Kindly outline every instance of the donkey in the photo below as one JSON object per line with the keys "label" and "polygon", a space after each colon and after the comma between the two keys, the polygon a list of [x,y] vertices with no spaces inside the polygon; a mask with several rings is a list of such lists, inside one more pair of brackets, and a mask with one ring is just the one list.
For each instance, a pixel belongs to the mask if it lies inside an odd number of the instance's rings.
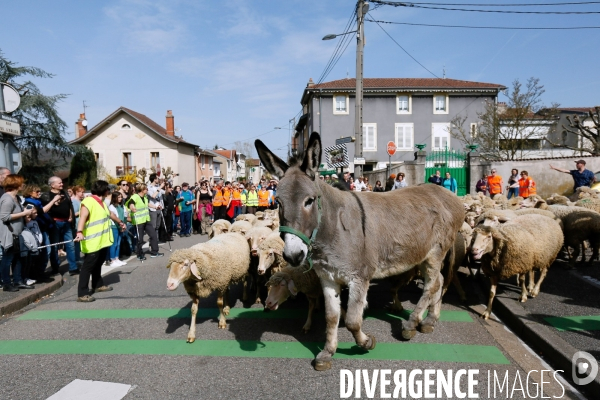
{"label": "donkey", "polygon": [[[354,337],[356,344],[367,350],[374,349],[376,342],[375,337],[362,332],[362,319],[370,280],[397,275],[418,267],[424,280],[424,292],[408,321],[402,322],[402,337],[408,340],[415,335],[417,326],[423,334],[432,332],[440,314],[443,278],[440,272],[444,258],[453,244],[464,219],[463,203],[452,192],[436,185],[426,184],[385,193],[358,193],[339,190],[319,180],[317,171],[321,161],[322,147],[319,133],[313,132],[309,139],[307,149],[302,158],[290,160],[292,165],[287,164],[275,155],[259,140],[254,141],[261,161],[270,173],[280,178],[276,200],[279,206],[280,232],[285,243],[284,258],[293,266],[299,266],[306,261],[314,267],[323,288],[326,310],[326,342],[323,350],[316,356],[314,368],[321,371],[331,368],[332,358],[337,349],[337,332],[340,315],[340,285],[348,285],[349,293],[345,324]],[[429,316],[422,319],[426,308]]]}

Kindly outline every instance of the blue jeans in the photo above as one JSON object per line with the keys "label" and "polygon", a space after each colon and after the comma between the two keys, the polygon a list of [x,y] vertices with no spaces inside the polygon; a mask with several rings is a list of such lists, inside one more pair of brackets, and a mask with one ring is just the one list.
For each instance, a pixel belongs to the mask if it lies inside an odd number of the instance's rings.
{"label": "blue jeans", "polygon": [[173,232],[176,232],[177,230],[177,225],[180,221],[180,216],[175,216],[177,215],[173,214]]}
{"label": "blue jeans", "polygon": [[124,236],[129,244],[131,249],[131,253],[135,253],[136,252],[137,244],[137,229],[135,225],[133,225],[129,222],[127,222],[127,232],[124,232]]}
{"label": "blue jeans", "polygon": [[180,234],[183,235],[191,234],[191,225],[192,211],[188,211],[184,212],[182,211],[180,216],[181,220],[181,229]]}
{"label": "blue jeans", "polygon": [[[69,266],[69,271],[74,271],[78,269],[76,262],[71,225],[71,222],[55,221],[55,227],[52,228],[49,233],[51,243],[57,243],[65,241],[69,242],[64,244]],[[52,246],[50,258],[52,270],[58,270],[60,263],[58,255],[58,246]]]}
{"label": "blue jeans", "polygon": [[3,249],[3,256],[0,265],[2,280],[3,285],[9,285],[11,282],[11,276],[10,274],[12,265],[12,275],[14,284],[18,284],[22,280],[21,273],[21,267],[20,256],[15,257],[15,247],[13,246],[7,249]]}
{"label": "blue jeans", "polygon": [[515,197],[519,196],[519,188],[509,188],[507,196],[508,199],[512,199],[510,198]]}
{"label": "blue jeans", "polygon": [[242,206],[236,206],[234,209],[234,219],[242,213]]}
{"label": "blue jeans", "polygon": [[109,254],[110,260],[116,259],[120,258],[119,257],[121,238],[121,232],[119,232],[119,230],[117,226],[113,226],[111,227],[112,231],[114,243],[110,246],[109,250]]}

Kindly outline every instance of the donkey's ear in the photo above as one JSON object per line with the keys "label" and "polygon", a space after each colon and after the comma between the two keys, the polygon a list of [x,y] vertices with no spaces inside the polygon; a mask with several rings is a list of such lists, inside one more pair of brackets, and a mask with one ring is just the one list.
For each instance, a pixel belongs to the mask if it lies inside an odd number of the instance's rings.
{"label": "donkey's ear", "polygon": [[308,145],[306,150],[304,154],[304,158],[301,166],[301,170],[307,174],[313,180],[316,175],[321,162],[322,150],[321,142],[319,133],[313,131],[309,139]]}
{"label": "donkey's ear", "polygon": [[282,160],[270,151],[266,146],[261,140],[256,140],[255,145],[260,159],[262,163],[265,167],[268,172],[276,176],[281,179],[284,175],[289,166]]}

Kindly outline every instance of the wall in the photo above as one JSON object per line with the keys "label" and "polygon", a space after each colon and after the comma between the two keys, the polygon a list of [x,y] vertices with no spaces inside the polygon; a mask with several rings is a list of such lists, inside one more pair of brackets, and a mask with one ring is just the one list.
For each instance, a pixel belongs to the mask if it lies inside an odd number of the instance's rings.
{"label": "wall", "polygon": [[413,186],[425,182],[425,167],[426,151],[417,152],[417,160],[407,161],[401,164],[397,164],[392,166],[388,175],[388,169],[366,172],[363,175],[369,179],[369,184],[374,187],[377,180],[381,181],[382,184],[385,188],[385,184],[390,174],[398,175],[402,171],[405,175],[405,180],[409,186]]}
{"label": "wall", "polygon": [[[457,114],[469,116],[465,124],[465,129],[469,129],[470,123],[478,121],[477,113],[484,111],[484,103],[486,99],[493,101],[494,96],[466,96],[450,95],[448,104],[449,108],[449,114],[433,114],[433,94],[412,95],[412,114],[396,114],[396,95],[381,95],[365,95],[363,109],[363,123],[377,123],[377,151],[364,151],[363,155],[367,163],[388,162],[387,141],[395,141],[395,123],[410,122],[414,123],[414,144],[425,143],[427,152],[432,149],[432,123],[449,123]],[[321,129],[319,130],[319,97],[314,97],[310,102],[310,131],[316,131],[320,132],[323,147],[335,145],[335,140],[341,137],[354,136],[354,97],[350,96],[349,101],[349,112],[346,116],[333,114],[333,97],[324,95],[321,100]],[[409,151],[397,151],[392,158],[392,162],[409,161],[414,158],[414,149]],[[464,143],[451,138],[450,147],[457,149],[464,149]],[[354,159],[354,143],[348,143],[347,148],[350,161]]]}

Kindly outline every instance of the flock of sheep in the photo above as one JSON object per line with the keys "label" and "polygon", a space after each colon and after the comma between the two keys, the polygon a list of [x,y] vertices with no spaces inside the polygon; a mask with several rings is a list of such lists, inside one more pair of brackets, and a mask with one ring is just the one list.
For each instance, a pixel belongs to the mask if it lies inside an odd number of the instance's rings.
{"label": "flock of sheep", "polygon": [[[450,283],[454,284],[462,300],[467,299],[457,276],[458,267],[465,266],[469,272],[472,267],[480,266],[481,270],[491,281],[488,306],[482,316],[487,319],[490,315],[498,281],[516,275],[521,288],[520,302],[525,302],[528,296],[536,297],[549,268],[562,249],[566,252],[571,268],[577,260],[582,248],[589,244],[594,252],[588,263],[598,257],[600,246],[600,195],[588,188],[581,188],[569,198],[555,194],[546,199],[536,196],[525,199],[519,197],[508,200],[504,195],[497,195],[492,199],[479,195],[467,195],[462,198],[465,208],[465,221],[444,261],[444,294]],[[266,309],[275,310],[287,299],[301,292],[305,294],[309,303],[308,317],[302,329],[308,333],[312,322],[312,314],[322,295],[321,284],[315,272],[307,267],[290,267],[283,258],[284,243],[279,234],[279,219],[277,210],[267,210],[254,215],[248,214],[240,215],[233,224],[223,220],[215,221],[209,233],[209,241],[195,245],[190,248],[174,251],[169,261],[170,272],[167,283],[168,290],[175,290],[182,282],[192,301],[192,317],[187,342],[195,342],[195,326],[199,300],[217,291],[217,304],[220,313],[218,327],[225,330],[230,308],[227,304],[229,285],[243,281],[243,301],[251,299],[260,304],[260,289],[266,285],[269,289],[265,304]],[[389,278],[393,301],[391,307],[393,311],[402,311],[402,305],[398,298],[398,290],[419,276],[416,268],[406,273]],[[536,282],[536,271],[541,272]]]}

